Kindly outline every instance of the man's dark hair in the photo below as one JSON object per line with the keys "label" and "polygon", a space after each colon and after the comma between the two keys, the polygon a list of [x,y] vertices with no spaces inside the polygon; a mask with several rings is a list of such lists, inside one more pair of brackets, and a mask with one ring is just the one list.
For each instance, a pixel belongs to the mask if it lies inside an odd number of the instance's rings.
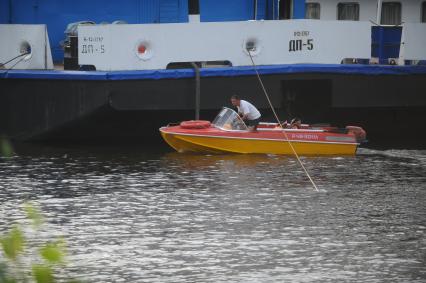
{"label": "man's dark hair", "polygon": [[239,96],[237,95],[233,95],[232,94],[231,99],[240,100],[241,100]]}

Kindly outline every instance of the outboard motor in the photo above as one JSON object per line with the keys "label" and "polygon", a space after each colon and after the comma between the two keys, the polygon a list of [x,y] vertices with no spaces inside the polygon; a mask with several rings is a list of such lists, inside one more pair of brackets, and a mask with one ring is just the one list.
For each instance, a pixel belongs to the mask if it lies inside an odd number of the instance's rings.
{"label": "outboard motor", "polygon": [[347,129],[348,133],[353,133],[355,136],[357,142],[359,143],[363,143],[367,141],[366,138],[366,134],[365,130],[360,127],[356,126],[346,126],[346,131]]}

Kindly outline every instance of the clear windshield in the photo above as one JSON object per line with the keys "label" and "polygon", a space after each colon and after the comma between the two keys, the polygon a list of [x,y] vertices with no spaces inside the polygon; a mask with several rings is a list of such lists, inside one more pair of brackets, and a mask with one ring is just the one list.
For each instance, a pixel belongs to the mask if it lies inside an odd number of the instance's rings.
{"label": "clear windshield", "polygon": [[216,117],[212,124],[216,127],[221,129],[228,130],[249,130],[243,121],[235,111],[229,108],[224,107],[219,113]]}

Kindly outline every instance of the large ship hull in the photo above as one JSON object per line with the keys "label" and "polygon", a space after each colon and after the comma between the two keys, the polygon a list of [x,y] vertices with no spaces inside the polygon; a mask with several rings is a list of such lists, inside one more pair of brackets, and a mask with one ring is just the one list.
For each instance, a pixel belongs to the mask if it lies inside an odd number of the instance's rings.
{"label": "large ship hull", "polygon": [[[160,139],[157,129],[168,122],[194,119],[196,83],[193,70],[165,70],[156,74],[143,72],[113,72],[108,74],[101,72],[46,72],[17,71],[0,74],[0,134],[16,140],[69,141],[85,141],[94,140],[105,142],[116,140],[123,142]],[[355,72],[347,72],[354,67],[339,65],[325,67],[320,65],[299,67],[286,65],[274,73],[264,69],[259,69],[266,88],[282,120],[297,116],[309,123],[331,123],[339,125],[355,123],[363,126],[369,134],[369,143],[425,144],[426,134],[417,130],[426,124],[426,67],[394,67],[366,66],[367,72],[359,66]],[[261,109],[264,118],[269,121],[272,115],[258,81],[252,69],[248,68],[243,71],[230,68],[225,71],[206,70],[201,72],[201,118],[209,120],[213,118],[219,108],[230,104],[229,97],[233,94],[238,94],[251,102]]]}

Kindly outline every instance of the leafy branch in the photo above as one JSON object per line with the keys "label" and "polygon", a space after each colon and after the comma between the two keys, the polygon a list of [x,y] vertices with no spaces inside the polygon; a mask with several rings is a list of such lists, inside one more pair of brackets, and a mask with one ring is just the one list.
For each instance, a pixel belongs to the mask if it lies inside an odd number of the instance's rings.
{"label": "leafy branch", "polygon": [[[5,235],[0,236],[1,249],[0,256],[0,283],[30,282],[45,283],[52,283],[58,281],[55,271],[60,267],[65,267],[65,241],[61,238],[49,241],[38,246],[32,246],[32,242],[28,241],[24,231],[29,230],[15,224]],[[43,225],[44,219],[39,209],[28,203],[23,206],[27,218],[31,223],[31,229],[35,232]],[[28,265],[23,264],[22,259],[27,258],[35,262]],[[75,280],[65,280],[65,282],[74,283],[80,282]],[[4,254],[2,262],[1,251]]]}

